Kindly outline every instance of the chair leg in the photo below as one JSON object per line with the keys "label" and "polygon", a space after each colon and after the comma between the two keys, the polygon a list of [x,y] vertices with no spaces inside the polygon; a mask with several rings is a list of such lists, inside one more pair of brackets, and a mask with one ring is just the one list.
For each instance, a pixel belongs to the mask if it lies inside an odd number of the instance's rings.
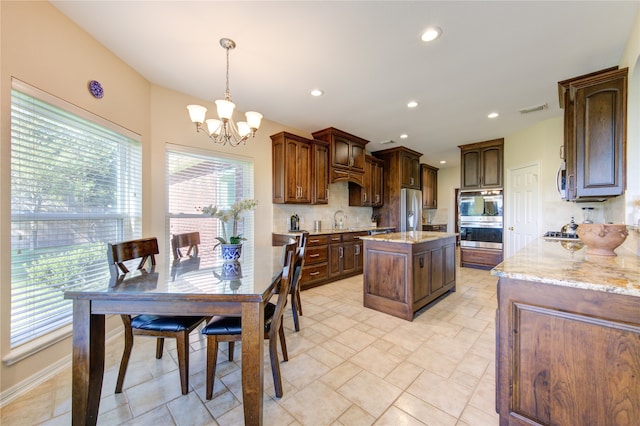
{"label": "chair leg", "polygon": [[300,316],[302,316],[303,315],[301,301],[300,292],[301,294],[299,287],[296,287],[296,291],[294,293],[296,301],[295,303]]}
{"label": "chair leg", "polygon": [[213,335],[207,335],[207,350],[206,373],[206,399],[208,400],[212,399],[213,389],[214,384],[218,349],[218,344],[217,337]]}
{"label": "chair leg", "polygon": [[[283,355],[283,359],[284,361],[288,361],[288,354],[285,337],[283,324],[281,323],[279,330],[279,336]],[[274,343],[274,347],[278,348],[276,346]],[[274,335],[274,339],[275,341],[275,337]]]}
{"label": "chair leg", "polygon": [[188,393],[189,369],[189,343],[188,332],[184,331],[186,332],[181,332],[176,335],[177,351],[180,377],[182,394],[185,395]]}
{"label": "chair leg", "polygon": [[133,334],[132,330],[130,326],[130,318],[123,315],[124,329],[124,348],[120,366],[115,390],[115,393],[121,393],[126,372],[133,345]]}
{"label": "chair leg", "polygon": [[275,391],[276,397],[281,398],[283,394],[282,384],[280,372],[278,356],[277,351],[277,339],[269,339],[269,345],[270,359]]}
{"label": "chair leg", "polygon": [[163,354],[164,338],[157,338],[156,353],[156,359],[161,359]]}
{"label": "chair leg", "polygon": [[234,359],[234,350],[235,342],[231,341],[229,341],[228,344],[228,359],[231,363]]}
{"label": "chair leg", "polygon": [[294,325],[295,331],[298,332],[300,328],[299,325],[298,310],[296,305],[296,303],[297,305],[295,293],[291,295],[292,303],[292,314]]}

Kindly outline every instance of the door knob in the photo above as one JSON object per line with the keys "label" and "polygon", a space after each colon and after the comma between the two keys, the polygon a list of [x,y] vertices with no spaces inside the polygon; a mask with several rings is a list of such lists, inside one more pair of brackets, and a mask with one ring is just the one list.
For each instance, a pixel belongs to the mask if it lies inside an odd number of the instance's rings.
{"label": "door knob", "polygon": [[512,226],[508,228],[508,230],[513,231],[514,229],[514,227]]}

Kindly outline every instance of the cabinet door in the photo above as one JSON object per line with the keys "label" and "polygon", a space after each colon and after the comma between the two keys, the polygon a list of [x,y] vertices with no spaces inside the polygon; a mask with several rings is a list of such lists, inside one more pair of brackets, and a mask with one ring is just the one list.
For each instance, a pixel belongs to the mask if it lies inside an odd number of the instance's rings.
{"label": "cabinet door", "polygon": [[444,265],[444,254],[442,248],[438,248],[438,249],[430,251],[431,270],[430,289],[430,293],[434,293],[444,287],[445,282]]}
{"label": "cabinet door", "polygon": [[585,196],[610,196],[621,195],[624,191],[624,145],[626,92],[626,74],[625,77],[583,86],[577,86],[575,93],[576,171],[578,178],[576,182],[576,193],[578,197]]}
{"label": "cabinet door", "polygon": [[363,181],[364,185],[362,186],[361,195],[361,206],[372,206],[372,184],[373,174],[372,172],[373,164],[371,160],[367,158],[365,162],[364,175]]}
{"label": "cabinet door", "polygon": [[355,142],[351,142],[351,163],[350,167],[352,171],[356,172],[360,172],[364,173],[365,167],[365,147]]}
{"label": "cabinet door", "polygon": [[421,183],[422,191],[423,209],[437,209],[437,175],[438,169],[422,163],[421,168]]}
{"label": "cabinet door", "polygon": [[299,143],[292,139],[285,139],[286,150],[285,155],[285,163],[284,165],[286,170],[285,175],[287,178],[285,184],[286,191],[285,192],[285,202],[297,202],[300,197],[300,187],[298,179],[298,172],[299,168],[297,159],[298,155]]}
{"label": "cabinet door", "polygon": [[494,187],[501,188],[503,183],[502,174],[503,176],[502,167],[503,150],[501,146],[497,146],[495,147],[489,147],[482,150],[481,157],[482,168],[481,179],[481,186],[484,188],[489,188]]}
{"label": "cabinet door", "polygon": [[479,149],[475,149],[471,150],[464,150],[460,153],[462,157],[461,162],[462,166],[461,173],[461,183],[462,189],[473,189],[480,188],[480,168],[481,154]]}
{"label": "cabinet door", "polygon": [[374,207],[379,207],[383,205],[383,167],[382,163],[374,160],[371,164],[371,205]]}
{"label": "cabinet door", "polygon": [[347,169],[350,167],[351,161],[351,144],[349,140],[340,136],[335,135],[333,138],[332,148],[331,163],[332,167]]}
{"label": "cabinet door", "polygon": [[355,266],[356,272],[362,272],[363,270],[363,243],[362,241],[358,241],[354,244],[354,248]]}
{"label": "cabinet door", "polygon": [[430,252],[422,252],[414,254],[413,259],[413,301],[414,305],[419,304],[419,302],[427,297],[431,294],[430,277]]}
{"label": "cabinet door", "polygon": [[311,203],[312,196],[311,198],[312,187],[311,183],[312,173],[311,166],[312,152],[311,145],[304,143],[297,143],[297,150],[295,158],[296,162],[294,166],[296,167],[296,182],[298,189],[297,203]]}
{"label": "cabinet door", "polygon": [[356,254],[356,246],[355,242],[342,243],[342,264],[341,273],[348,274],[354,273],[356,269],[357,265]]}
{"label": "cabinet door", "polygon": [[314,176],[313,185],[313,198],[312,200],[313,204],[328,204],[328,189],[329,177],[328,173],[329,163],[329,148],[327,144],[321,143],[314,143],[313,148],[313,159],[314,165],[313,172]]}
{"label": "cabinet door", "polygon": [[400,153],[401,165],[401,186],[403,187],[419,189],[420,184],[419,179],[420,171],[419,158],[413,156],[403,152]]}

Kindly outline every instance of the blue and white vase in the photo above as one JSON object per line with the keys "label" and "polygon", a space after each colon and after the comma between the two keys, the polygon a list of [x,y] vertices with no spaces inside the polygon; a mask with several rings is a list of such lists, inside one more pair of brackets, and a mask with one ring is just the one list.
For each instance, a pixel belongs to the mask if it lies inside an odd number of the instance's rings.
{"label": "blue and white vase", "polygon": [[221,244],[221,256],[225,262],[231,262],[236,261],[240,258],[241,254],[242,244]]}

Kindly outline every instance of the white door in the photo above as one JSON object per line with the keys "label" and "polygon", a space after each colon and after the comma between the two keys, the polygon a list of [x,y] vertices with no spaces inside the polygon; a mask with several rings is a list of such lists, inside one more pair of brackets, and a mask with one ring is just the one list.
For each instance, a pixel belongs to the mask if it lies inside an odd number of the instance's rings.
{"label": "white door", "polygon": [[539,227],[539,191],[539,174],[540,166],[538,162],[507,169],[507,183],[505,205],[506,210],[504,220],[505,229],[503,238],[505,245],[504,255],[506,259],[540,236]]}

